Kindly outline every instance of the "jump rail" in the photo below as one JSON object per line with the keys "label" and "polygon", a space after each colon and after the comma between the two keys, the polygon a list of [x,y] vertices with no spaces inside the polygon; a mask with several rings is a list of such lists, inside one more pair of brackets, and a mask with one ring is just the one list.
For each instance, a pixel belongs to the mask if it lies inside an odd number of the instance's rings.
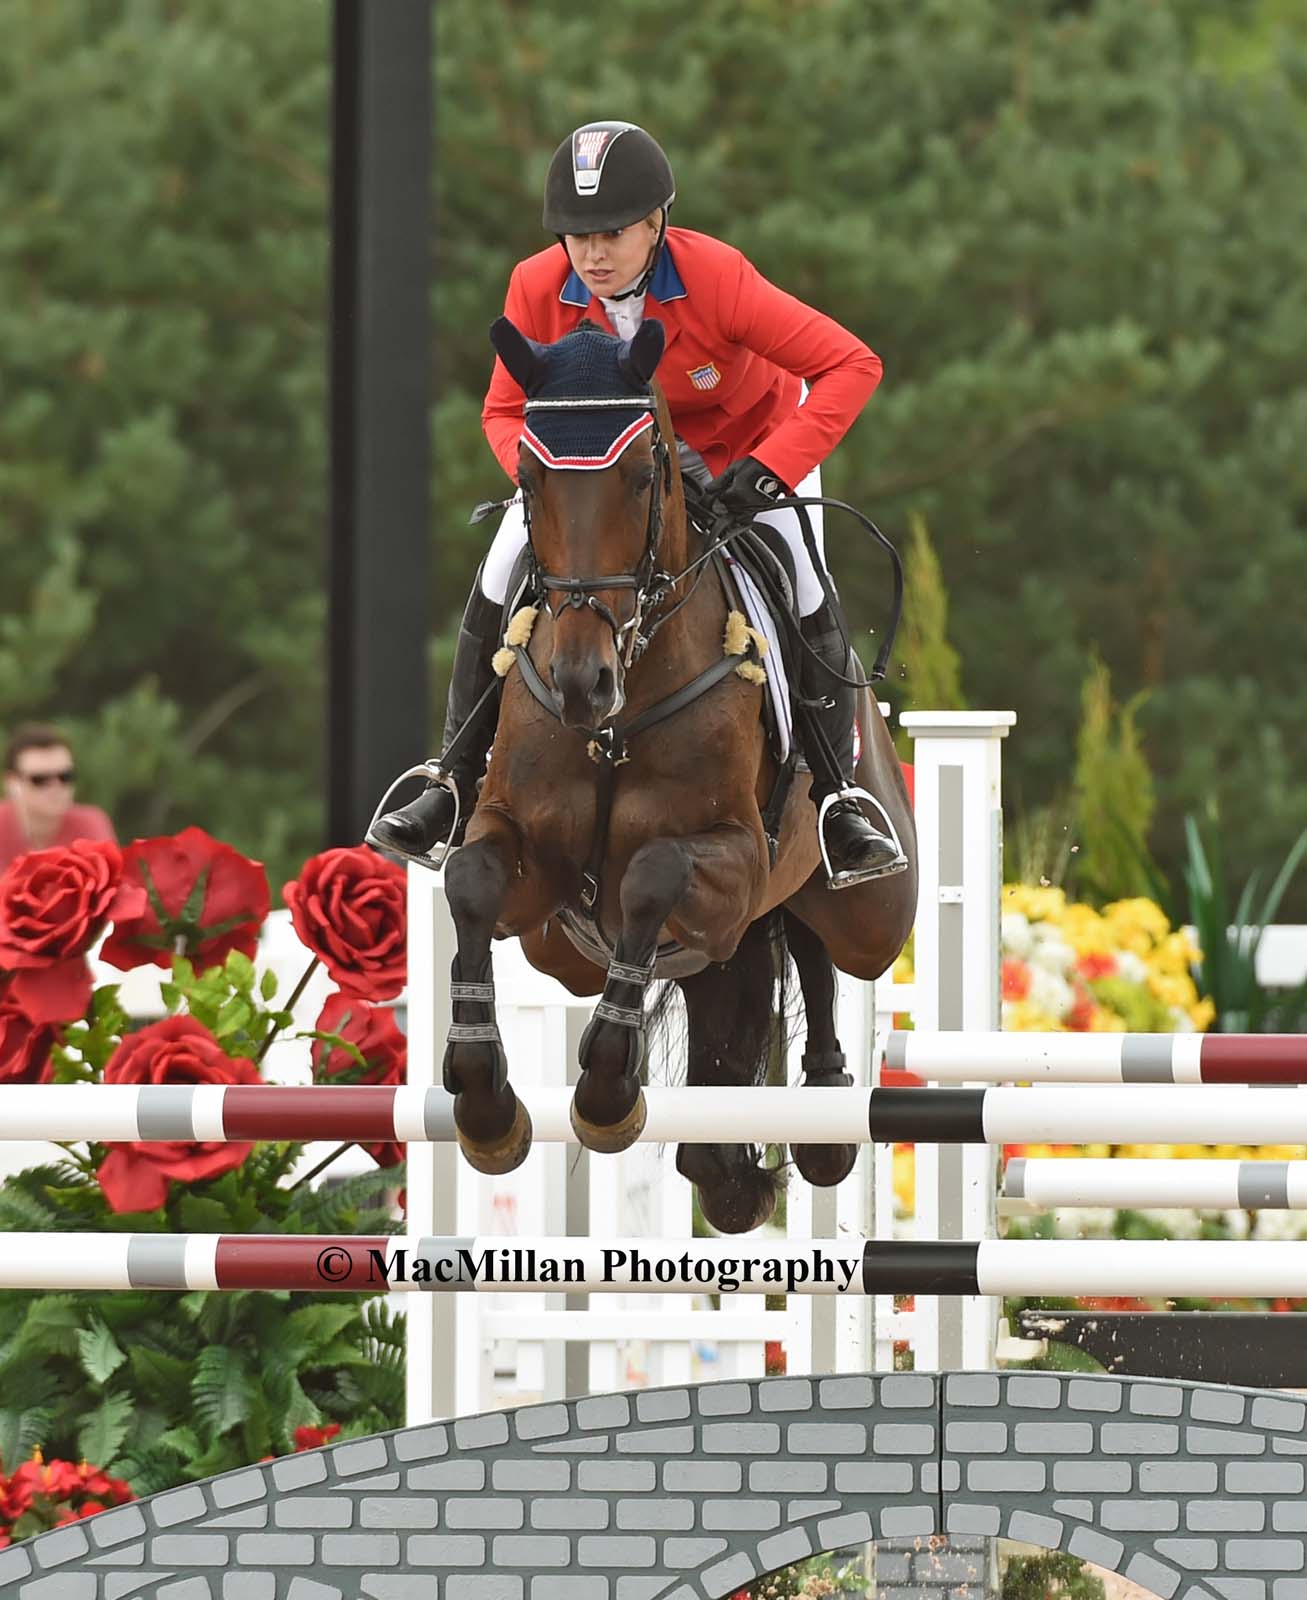
{"label": "jump rail", "polygon": [[936,1241],[623,1238],[598,1239],[489,1235],[477,1237],[39,1233],[7,1233],[0,1263],[0,1288],[34,1290],[412,1291],[420,1293],[636,1293],[675,1294],[784,1292],[805,1295],[1107,1295],[1263,1297],[1307,1295],[1307,1241]]}
{"label": "jump rail", "polygon": [[897,1031],[887,1036],[885,1065],[937,1083],[1011,1083],[1016,1082],[1150,1084],[1307,1084],[1307,1035],[1052,1033],[976,1033]]}
{"label": "jump rail", "polygon": [[1016,1159],[1009,1162],[1004,1173],[1004,1200],[1026,1202],[1030,1209],[1061,1207],[1165,1208],[1307,1210],[1307,1161],[1095,1159],[1072,1158],[1064,1159]]}
{"label": "jump rail", "polygon": [[[1297,1088],[1125,1084],[1109,1097],[1099,1087],[1053,1086],[977,1088],[795,1088],[651,1087],[645,1090],[648,1116],[641,1143],[715,1143],[728,1127],[733,1138],[758,1143],[850,1143],[927,1142],[946,1145],[1042,1142],[1307,1143],[1307,1092]],[[323,1139],[447,1144],[455,1140],[451,1095],[439,1088],[351,1086],[11,1085],[0,1087],[0,1139],[113,1142],[303,1140]],[[570,1088],[528,1085],[522,1093],[538,1142],[576,1144],[569,1114]]]}

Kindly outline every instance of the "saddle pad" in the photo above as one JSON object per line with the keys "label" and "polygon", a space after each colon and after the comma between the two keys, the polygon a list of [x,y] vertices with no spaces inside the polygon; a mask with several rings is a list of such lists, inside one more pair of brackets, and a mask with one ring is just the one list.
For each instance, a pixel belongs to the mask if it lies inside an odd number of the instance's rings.
{"label": "saddle pad", "polygon": [[771,716],[763,718],[774,727],[778,760],[784,762],[788,757],[793,741],[791,697],[777,631],[770,611],[752,579],[728,552],[724,552],[724,562],[749,625],[757,630],[768,641],[768,650],[764,660],[767,692],[770,700]]}

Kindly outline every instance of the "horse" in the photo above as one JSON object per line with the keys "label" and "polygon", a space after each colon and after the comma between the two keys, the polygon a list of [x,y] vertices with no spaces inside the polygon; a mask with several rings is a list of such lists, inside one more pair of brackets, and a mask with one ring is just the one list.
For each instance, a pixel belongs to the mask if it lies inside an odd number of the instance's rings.
{"label": "horse", "polygon": [[[686,1002],[688,1084],[752,1086],[762,1081],[772,1047],[778,939],[795,959],[807,1024],[802,1083],[815,1087],[851,1082],[835,1027],[836,969],[869,981],[889,968],[910,934],[916,905],[915,826],[900,764],[875,699],[860,692],[858,782],[883,805],[909,859],[908,870],[831,893],[824,878],[807,777],[798,772],[786,790],[760,714],[762,665],[757,640],[743,625],[688,516],[670,412],[654,377],[664,346],[663,326],[650,318],[628,342],[586,323],[553,345],[537,344],[500,317],[491,340],[527,399],[517,478],[527,514],[530,602],[513,614],[496,667],[504,676],[499,728],[463,842],[443,873],[458,944],[451,971],[452,1024],[443,1065],[461,1150],[476,1169],[497,1174],[518,1166],[531,1146],[530,1118],[512,1088],[495,1018],[491,939],[518,936],[528,961],[578,995],[601,995],[581,1042],[570,1120],[580,1142],[593,1151],[619,1152],[639,1137],[645,1118],[646,987],[655,976],[673,976]],[[750,1231],[772,1214],[780,1179],[755,1146],[733,1142],[726,1127],[719,1144],[678,1146],[677,1169],[696,1186],[703,1215],[720,1232]],[[831,1186],[852,1170],[856,1147],[797,1145],[790,1158],[810,1184]]]}

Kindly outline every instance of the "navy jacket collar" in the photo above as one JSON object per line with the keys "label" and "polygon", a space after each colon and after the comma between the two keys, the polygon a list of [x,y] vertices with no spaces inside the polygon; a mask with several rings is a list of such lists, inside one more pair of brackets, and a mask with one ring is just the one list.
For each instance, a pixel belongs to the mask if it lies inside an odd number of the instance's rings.
{"label": "navy jacket collar", "polygon": [[[660,253],[648,291],[650,296],[661,303],[687,297],[688,292],[676,268],[669,245],[665,243]],[[569,272],[559,296],[563,303],[584,308],[589,306],[592,296],[575,270]]]}

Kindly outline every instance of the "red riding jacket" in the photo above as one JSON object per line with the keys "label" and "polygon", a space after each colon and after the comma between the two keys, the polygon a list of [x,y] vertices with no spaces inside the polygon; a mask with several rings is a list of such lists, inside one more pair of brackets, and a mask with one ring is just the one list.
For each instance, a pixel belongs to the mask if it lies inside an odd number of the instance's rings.
{"label": "red riding jacket", "polygon": [[[835,448],[881,380],[882,362],[867,346],[831,319],[769,283],[738,250],[708,236],[680,228],[670,228],[647,294],[643,313],[664,323],[667,345],[657,373],[678,434],[699,451],[715,475],[741,456],[752,455],[793,488]],[[504,312],[522,333],[540,342],[555,343],[586,317],[612,332],[600,301],[591,295],[556,245],[518,264],[509,282]],[[525,396],[497,358],[483,409],[483,427],[493,452],[515,482]],[[800,406],[800,379],[810,386]]]}

